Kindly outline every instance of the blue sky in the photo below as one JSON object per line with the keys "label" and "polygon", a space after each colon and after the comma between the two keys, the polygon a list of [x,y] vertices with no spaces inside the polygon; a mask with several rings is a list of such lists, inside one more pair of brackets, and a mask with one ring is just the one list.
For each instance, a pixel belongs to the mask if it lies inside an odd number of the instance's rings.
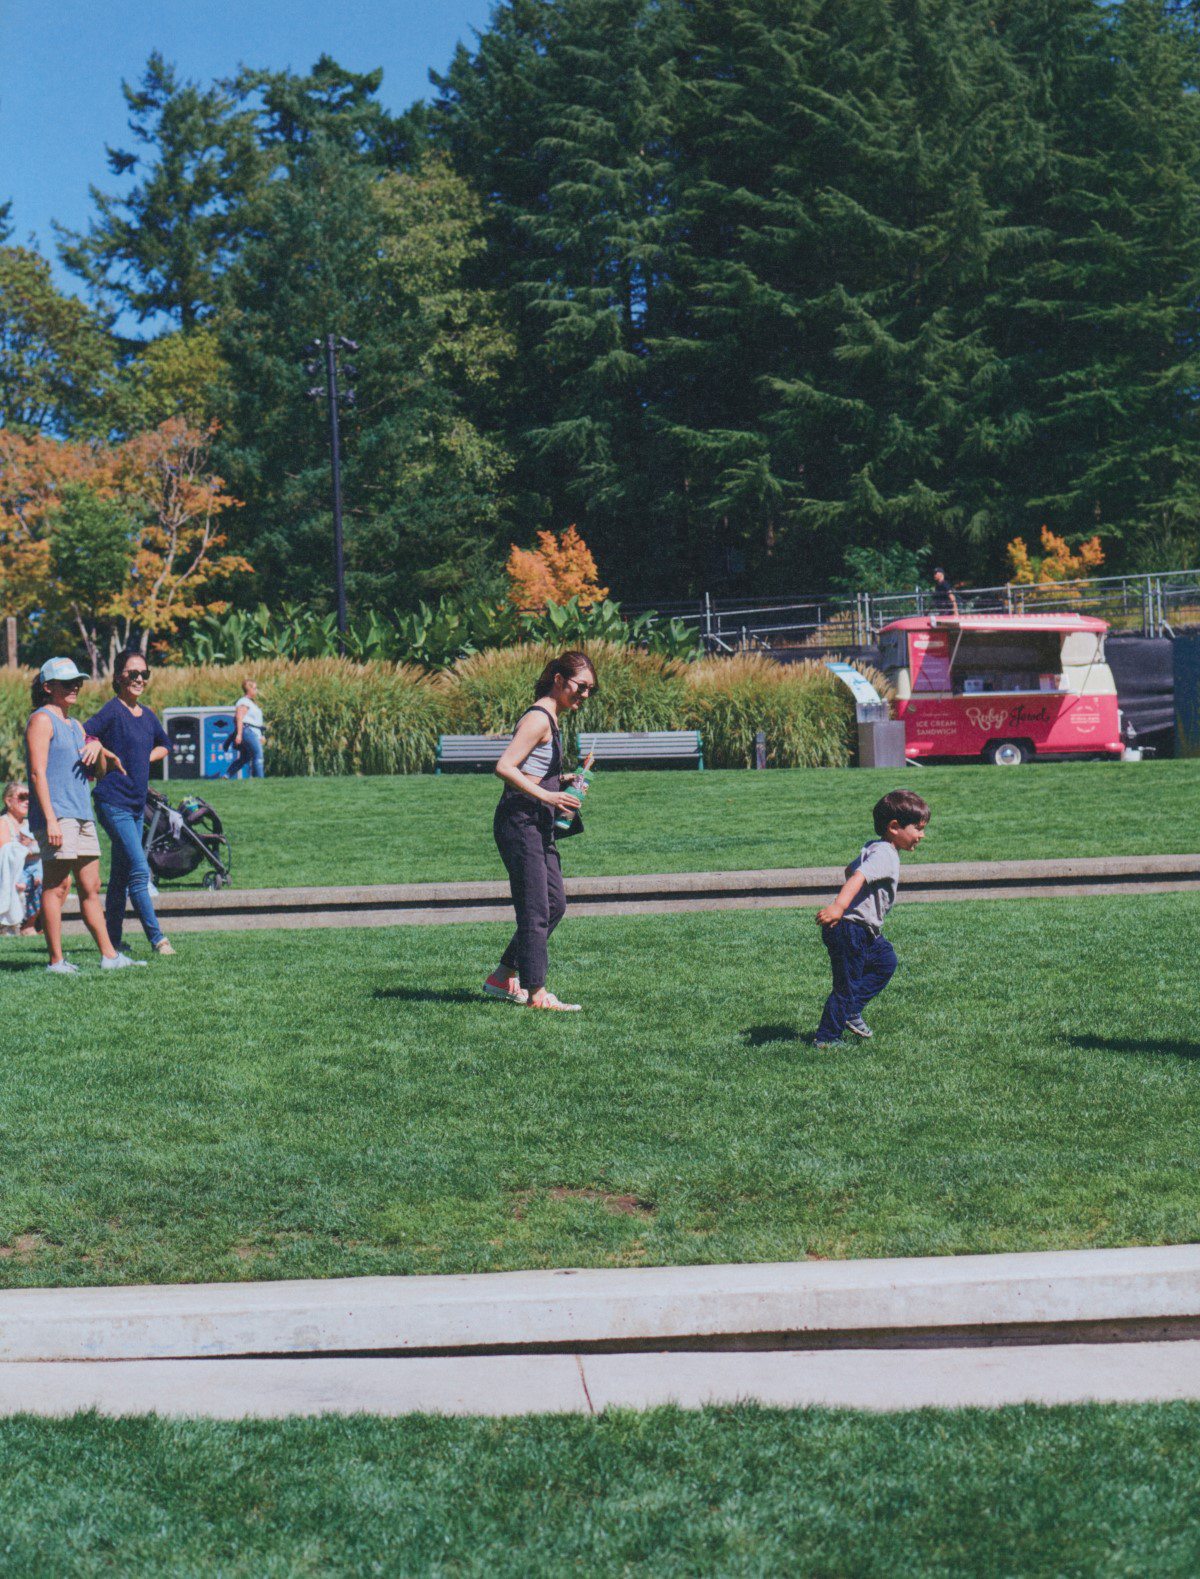
{"label": "blue sky", "polygon": [[[476,30],[487,26],[491,0],[274,0],[48,0],[0,0],[0,202],[13,199],[14,240],[24,243],[33,232],[45,253],[54,252],[51,220],[82,229],[90,218],[89,183],[113,191],[104,145],[128,146],[127,118],[119,83],[138,80],[149,53],[156,48],[186,76],[203,82],[233,74],[241,64],[306,71],[324,51],[355,72],[383,67],[382,101],[397,110],[428,93],[428,69],[444,70],[459,39],[470,44]],[[60,284],[73,286],[70,276],[56,269]]]}

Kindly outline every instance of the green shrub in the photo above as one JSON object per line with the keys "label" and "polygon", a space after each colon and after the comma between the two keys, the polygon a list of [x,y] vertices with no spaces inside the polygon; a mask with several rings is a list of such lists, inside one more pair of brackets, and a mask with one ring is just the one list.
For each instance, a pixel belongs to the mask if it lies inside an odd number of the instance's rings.
{"label": "green shrub", "polygon": [[[527,644],[475,653],[437,676],[413,666],[323,658],[294,662],[278,659],[250,661],[237,666],[155,669],[146,702],[158,712],[177,706],[234,705],[248,676],[258,680],[269,730],[268,772],[280,775],[386,774],[430,771],[439,732],[507,734],[532,701],[535,680],[558,646]],[[765,730],[770,766],[842,766],[852,761],[855,747],[854,706],[849,691],[820,663],[779,665],[759,654],[707,659],[692,665],[617,643],[596,642],[587,646],[599,678],[599,692],[563,723],[565,748],[573,758],[578,729],[625,731],[697,728],[703,733],[706,763],[715,767],[749,767],[754,760],[754,733]],[[24,773],[23,733],[29,710],[30,671],[0,671],[0,775],[10,778]],[[113,694],[105,681],[85,684],[75,716],[85,719]],[[887,683],[877,672],[864,670],[884,695]]]}
{"label": "green shrub", "polygon": [[[856,712],[851,692],[823,664],[814,662],[781,665],[757,653],[705,660],[688,668],[687,726],[702,731],[706,762],[715,767],[752,767],[757,730],[765,732],[769,767],[836,767],[850,764],[856,749]],[[886,694],[884,678],[873,671],[868,677]]]}
{"label": "green shrub", "polygon": [[[618,643],[596,642],[586,647],[597,672],[598,694],[588,699],[580,712],[563,719],[564,748],[573,755],[578,729],[606,731],[657,730],[680,727],[686,700],[685,664]],[[546,663],[563,649],[557,646],[531,644],[492,650],[459,661],[445,679],[454,730],[466,733],[507,733],[532,702],[535,683]]]}
{"label": "green shrub", "polygon": [[[432,769],[438,736],[447,726],[447,695],[420,669],[404,665],[355,663],[339,659],[313,659],[295,663],[282,660],[260,660],[233,667],[156,668],[145,700],[159,715],[167,707],[233,705],[241,693],[244,678],[257,679],[268,728],[268,771],[279,776],[411,773]],[[31,671],[0,671],[0,773],[8,777],[24,774],[24,729],[29,714]],[[110,682],[86,683],[74,713],[82,722],[113,695]]]}

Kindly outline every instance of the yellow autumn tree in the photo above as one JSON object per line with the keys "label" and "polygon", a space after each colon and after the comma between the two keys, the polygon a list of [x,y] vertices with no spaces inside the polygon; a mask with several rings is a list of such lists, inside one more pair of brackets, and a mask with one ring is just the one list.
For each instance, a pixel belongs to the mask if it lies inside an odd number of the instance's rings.
{"label": "yellow autumn tree", "polygon": [[528,551],[512,545],[506,568],[510,583],[509,599],[521,612],[542,612],[550,602],[561,606],[576,598],[581,609],[605,600],[609,588],[599,586],[597,563],[573,523],[558,536],[548,531],[538,531],[539,548]]}
{"label": "yellow autumn tree", "polygon": [[1099,536],[1095,536],[1081,544],[1076,552],[1072,552],[1066,540],[1043,525],[1040,532],[1042,555],[1031,554],[1023,538],[1017,537],[1006,546],[1012,573],[1009,580],[1014,584],[1029,585],[1045,582],[1059,583],[1084,578],[1090,575],[1103,563],[1104,555]]}
{"label": "yellow autumn tree", "polygon": [[66,488],[92,482],[100,461],[95,447],[55,440],[39,434],[25,435],[8,428],[0,430],[0,615],[20,615],[45,606],[50,599],[52,575],[47,519]]}
{"label": "yellow autumn tree", "polygon": [[115,645],[128,646],[136,631],[143,652],[151,636],[161,638],[174,632],[183,621],[226,609],[226,601],[207,596],[211,583],[252,571],[252,565],[240,554],[225,552],[226,538],[218,517],[241,502],[225,492],[223,479],[207,470],[216,423],[199,428],[176,416],[112,449],[98,480],[104,492],[129,504],[142,522],[134,546],[130,576],[120,592],[99,611],[112,625]]}

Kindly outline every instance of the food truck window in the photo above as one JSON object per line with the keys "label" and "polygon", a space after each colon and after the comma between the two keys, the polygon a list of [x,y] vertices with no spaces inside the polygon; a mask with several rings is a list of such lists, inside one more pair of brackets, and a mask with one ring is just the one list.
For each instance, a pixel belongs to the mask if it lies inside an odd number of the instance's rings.
{"label": "food truck window", "polygon": [[952,689],[958,693],[997,691],[1034,691],[1057,688],[1057,678],[1061,670],[1061,636],[1058,632],[964,631],[953,655]]}
{"label": "food truck window", "polygon": [[882,667],[886,671],[896,671],[906,666],[906,648],[905,633],[901,631],[885,631],[880,634],[879,641]]}

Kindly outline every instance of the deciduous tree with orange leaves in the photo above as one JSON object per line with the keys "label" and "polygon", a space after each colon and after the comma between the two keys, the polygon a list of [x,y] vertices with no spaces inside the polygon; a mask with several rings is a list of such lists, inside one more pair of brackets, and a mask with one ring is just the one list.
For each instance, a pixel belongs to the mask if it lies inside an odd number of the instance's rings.
{"label": "deciduous tree with orange leaves", "polygon": [[1080,545],[1073,554],[1066,540],[1043,525],[1041,531],[1042,555],[1031,555],[1023,538],[1017,537],[1008,544],[1006,549],[1012,572],[1010,579],[1013,584],[1029,585],[1044,582],[1060,583],[1089,576],[1103,563],[1105,557],[1099,536],[1094,536]]}
{"label": "deciduous tree with orange leaves", "polygon": [[542,612],[548,604],[565,605],[574,597],[582,609],[605,600],[609,589],[600,586],[598,569],[594,557],[572,523],[557,537],[550,531],[538,531],[539,549],[525,550],[512,545],[506,569],[510,582],[510,600],[521,612]]}
{"label": "deciduous tree with orange leaves", "polygon": [[[34,609],[58,611],[83,635],[94,665],[105,647],[109,663],[118,649],[135,642],[144,652],[151,640],[167,637],[185,620],[226,609],[226,601],[205,596],[212,583],[252,570],[244,556],[227,552],[219,517],[240,502],[225,492],[223,480],[207,469],[216,425],[201,428],[175,417],[116,446],[74,444],[0,430],[0,614],[22,614]],[[127,572],[112,578],[103,594],[82,585],[88,578],[72,578],[70,567],[78,555],[54,555],[55,521],[65,521],[64,504],[77,505],[82,494],[123,506],[130,520]]]}

